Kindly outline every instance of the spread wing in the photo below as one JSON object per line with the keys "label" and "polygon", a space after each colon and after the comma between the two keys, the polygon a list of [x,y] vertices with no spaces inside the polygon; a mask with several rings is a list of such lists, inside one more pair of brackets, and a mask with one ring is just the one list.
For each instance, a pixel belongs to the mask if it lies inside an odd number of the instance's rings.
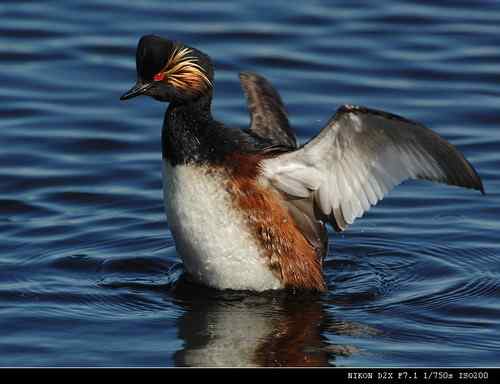
{"label": "spread wing", "polygon": [[297,147],[295,136],[291,128],[287,117],[287,113],[279,94],[265,78],[254,73],[246,72],[240,73],[240,82],[247,98],[247,103],[251,118],[250,132],[258,136],[269,140],[274,144],[293,148]]}
{"label": "spread wing", "polygon": [[379,201],[395,186],[407,179],[424,179],[479,190],[484,194],[483,186],[480,178],[472,166],[457,149],[433,131],[421,125],[398,116],[362,107],[342,106],[319,134],[299,149],[263,161],[263,175],[278,189],[292,196],[299,198],[313,197],[317,215],[332,224],[336,230],[341,231]]}

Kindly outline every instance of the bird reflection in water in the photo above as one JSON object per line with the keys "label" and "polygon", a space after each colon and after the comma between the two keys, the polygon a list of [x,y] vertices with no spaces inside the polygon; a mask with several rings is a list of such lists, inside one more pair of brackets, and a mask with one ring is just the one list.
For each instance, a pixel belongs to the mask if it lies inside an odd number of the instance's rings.
{"label": "bird reflection in water", "polygon": [[284,292],[254,293],[214,290],[193,284],[181,278],[173,290],[174,300],[186,311],[178,320],[179,337],[184,341],[183,349],[175,354],[174,359],[176,366],[222,366],[231,367],[254,366],[303,366],[307,367],[335,365],[336,355],[348,356],[359,351],[353,346],[331,344],[324,335],[325,331],[333,335],[337,333],[342,335],[369,332],[367,327],[335,320],[333,316],[325,310],[325,305],[317,294]]}

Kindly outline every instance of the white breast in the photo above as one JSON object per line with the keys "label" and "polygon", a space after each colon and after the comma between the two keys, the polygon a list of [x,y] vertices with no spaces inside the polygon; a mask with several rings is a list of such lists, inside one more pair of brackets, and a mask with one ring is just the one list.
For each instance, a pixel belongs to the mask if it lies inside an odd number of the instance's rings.
{"label": "white breast", "polygon": [[183,260],[185,267],[192,277],[199,282],[220,289],[245,289],[261,291],[281,288],[282,284],[267,267],[265,257],[261,253],[240,212],[234,209],[222,178],[217,172],[209,173],[205,166],[189,165],[178,165],[173,167],[164,160],[163,164],[164,200],[169,225],[176,243],[177,250]]}

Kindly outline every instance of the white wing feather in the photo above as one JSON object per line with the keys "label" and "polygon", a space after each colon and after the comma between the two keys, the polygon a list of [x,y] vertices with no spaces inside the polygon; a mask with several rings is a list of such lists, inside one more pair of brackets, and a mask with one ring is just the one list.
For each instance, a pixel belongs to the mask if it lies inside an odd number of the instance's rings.
{"label": "white wing feather", "polygon": [[477,189],[484,193],[481,181],[474,169],[458,150],[434,132],[419,124],[391,114],[361,107],[345,106],[339,109],[334,117],[320,133],[298,150],[267,159],[262,162],[263,176],[276,188],[292,196],[299,198],[305,198],[313,194],[316,205],[324,216],[332,222],[338,230],[342,230],[379,201],[394,187],[409,178],[426,179],[464,187]]}

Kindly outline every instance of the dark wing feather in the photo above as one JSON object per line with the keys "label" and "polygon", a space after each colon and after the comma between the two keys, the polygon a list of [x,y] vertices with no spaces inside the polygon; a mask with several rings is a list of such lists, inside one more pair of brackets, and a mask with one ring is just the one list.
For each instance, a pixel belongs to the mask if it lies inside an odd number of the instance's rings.
{"label": "dark wing feather", "polygon": [[483,185],[480,178],[472,166],[456,148],[434,132],[420,124],[389,113],[361,107],[345,106],[340,108],[318,135],[299,149],[263,161],[263,174],[277,189],[297,198],[306,198],[313,195],[317,216],[329,220],[336,230],[343,230],[357,218],[383,198],[390,190],[403,181],[409,179],[425,179],[457,186],[476,189],[484,193]]}
{"label": "dark wing feather", "polygon": [[240,82],[247,98],[247,103],[251,118],[250,132],[254,134],[270,141],[274,144],[293,148],[297,147],[295,136],[291,128],[287,117],[287,113],[279,94],[265,78],[254,73],[246,72],[240,73]]}
{"label": "dark wing feather", "polygon": [[319,259],[322,261],[327,254],[328,240],[327,232],[324,223],[315,215],[314,208],[314,202],[312,198],[304,199],[294,199],[285,197],[283,201],[289,212],[293,218],[295,223],[301,232],[314,249]]}

